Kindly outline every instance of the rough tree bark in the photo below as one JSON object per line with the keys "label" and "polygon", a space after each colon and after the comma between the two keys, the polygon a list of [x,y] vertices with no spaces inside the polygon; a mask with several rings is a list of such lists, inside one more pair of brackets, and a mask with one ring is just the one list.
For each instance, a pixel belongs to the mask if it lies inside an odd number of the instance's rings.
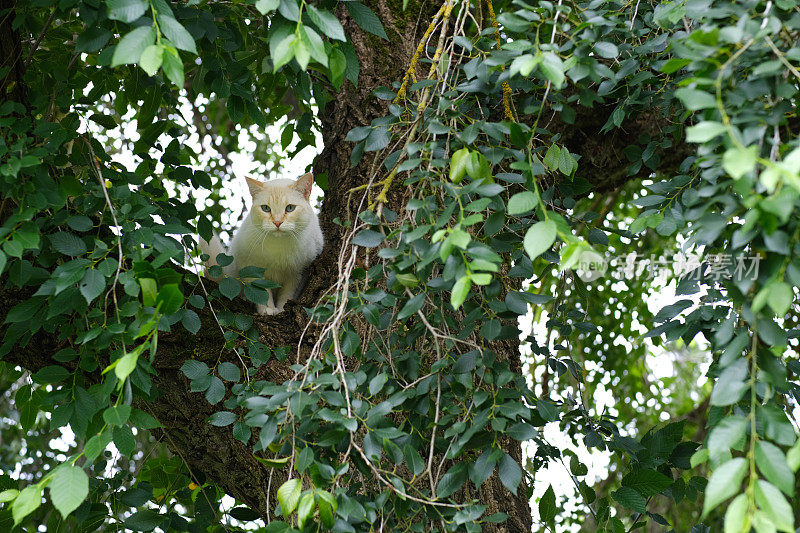
{"label": "rough tree bark", "polygon": [[[342,5],[338,14],[351,39],[359,58],[360,72],[358,88],[347,83],[321,113],[323,150],[313,166],[316,173],[327,172],[329,185],[322,205],[321,220],[326,239],[325,250],[309,271],[309,282],[299,302],[291,302],[280,316],[256,318],[262,342],[271,346],[298,346],[298,353],[307,352],[314,339],[314,331],[300,340],[308,319],[304,307],[311,306],[336,281],[338,253],[342,244],[343,231],[332,219],[355,219],[355,207],[348,197],[348,190],[366,182],[369,161],[351,169],[349,159],[352,144],[344,141],[346,133],[353,127],[369,124],[371,120],[386,113],[386,105],[370,94],[376,86],[389,86],[401,77],[428,22],[440,5],[429,2],[413,2],[403,11],[401,2],[389,0],[371,0],[366,2],[382,19],[390,39],[389,43],[362,31],[348,16]],[[215,409],[198,393],[190,393],[188,381],[178,369],[190,357],[215,365],[224,339],[207,307],[200,312],[202,327],[196,337],[181,328],[160,337],[154,368],[153,385],[162,393],[158,400],[143,407],[161,422],[163,440],[172,452],[180,456],[194,475],[201,473],[264,517],[270,516],[276,504],[267,487],[273,490],[281,483],[270,479],[270,471],[255,460],[249,447],[234,439],[229,428],[215,428],[206,421]],[[637,132],[632,130],[651,126],[631,123],[629,136],[597,137],[595,133],[611,111],[593,109],[585,112],[593,117],[591,121],[577,121],[567,137],[570,151],[586,155],[592,169],[586,177],[607,191],[617,187],[627,179],[607,180],[608,175],[620,176],[628,161],[615,157]],[[531,531],[531,515],[524,489],[513,498],[494,476],[475,496],[488,506],[491,512],[505,511],[511,518],[507,523],[489,531]],[[34,372],[53,363],[52,355],[63,347],[52,334],[38,332],[27,345],[7,355],[4,360]],[[0,20],[0,50],[3,64],[20,65],[23,58],[18,33],[10,29],[11,15]],[[29,297],[31,291],[4,289],[0,294],[0,315],[4,316],[17,303]],[[259,378],[279,383],[291,376],[287,366],[272,359],[262,370]],[[521,363],[517,343],[507,343],[497,348],[499,358],[509,361],[511,368],[521,371]],[[5,88],[14,82],[14,93],[8,96],[20,98],[24,93],[21,68],[12,71],[3,83]],[[603,154],[611,154],[602,161],[597,160],[597,145],[580,141],[586,138],[603,140]],[[505,448],[514,458],[521,459],[520,444],[509,439]],[[234,302],[233,307],[253,312],[246,302]],[[14,1],[1,0],[0,7],[13,9]],[[238,363],[236,355],[223,354],[231,362]],[[4,334],[5,326],[0,326],[0,334]]]}

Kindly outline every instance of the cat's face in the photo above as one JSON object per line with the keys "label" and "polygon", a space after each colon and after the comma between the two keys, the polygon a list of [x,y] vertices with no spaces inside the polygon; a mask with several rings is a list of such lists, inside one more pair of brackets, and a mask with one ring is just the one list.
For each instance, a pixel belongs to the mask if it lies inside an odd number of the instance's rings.
{"label": "cat's face", "polygon": [[309,199],[313,182],[313,175],[309,173],[304,175],[295,181],[287,179],[279,179],[262,182],[250,178],[246,178],[252,198],[251,216],[254,222],[267,233],[282,234],[291,234],[303,231],[312,219],[314,215]]}

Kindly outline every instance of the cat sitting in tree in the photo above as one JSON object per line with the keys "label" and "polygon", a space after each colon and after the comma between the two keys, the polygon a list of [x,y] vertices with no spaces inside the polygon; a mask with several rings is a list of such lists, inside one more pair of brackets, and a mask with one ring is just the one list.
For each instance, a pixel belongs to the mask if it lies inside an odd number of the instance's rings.
{"label": "cat sitting in tree", "polygon": [[[323,250],[323,236],[317,216],[309,202],[313,181],[313,174],[307,173],[295,181],[288,179],[278,179],[262,182],[246,177],[252,200],[252,207],[235,233],[230,246],[230,253],[234,261],[223,269],[226,276],[235,276],[241,268],[248,266],[265,268],[264,278],[282,285],[270,291],[269,305],[258,305],[258,313],[271,315],[282,312],[286,302],[294,297],[301,285],[303,271]],[[217,255],[226,251],[216,234],[210,243],[200,239],[201,251],[211,256],[206,266],[215,265]]]}

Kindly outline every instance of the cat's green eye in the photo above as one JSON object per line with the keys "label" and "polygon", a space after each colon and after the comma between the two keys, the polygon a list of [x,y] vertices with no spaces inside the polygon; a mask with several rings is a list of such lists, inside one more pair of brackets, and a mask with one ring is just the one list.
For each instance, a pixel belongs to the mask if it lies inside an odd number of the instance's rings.
{"label": "cat's green eye", "polygon": [[285,209],[286,212],[291,212],[295,210],[296,206],[297,205],[292,204],[288,204]]}
{"label": "cat's green eye", "polygon": [[271,212],[271,210],[269,206],[267,205],[261,205],[260,207],[262,210],[263,211],[267,213]]}

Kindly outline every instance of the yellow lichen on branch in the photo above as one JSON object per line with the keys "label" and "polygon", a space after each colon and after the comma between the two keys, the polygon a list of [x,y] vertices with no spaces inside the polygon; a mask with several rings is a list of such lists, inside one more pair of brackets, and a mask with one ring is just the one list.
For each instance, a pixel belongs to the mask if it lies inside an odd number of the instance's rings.
{"label": "yellow lichen on branch", "polygon": [[[510,121],[514,121],[514,119],[510,104],[512,90],[508,82],[504,81],[502,84],[503,100],[504,114],[506,119]],[[502,49],[502,41],[500,36],[499,27],[493,7],[492,0],[486,0],[490,19],[495,31],[495,38],[498,50]]]}
{"label": "yellow lichen on branch", "polygon": [[449,16],[453,6],[449,0],[447,0],[440,8],[427,28],[410,62],[410,64],[402,80],[401,85],[393,102],[396,103],[404,97],[406,93],[409,78],[415,78],[415,71],[420,57],[431,34],[435,28],[441,15]]}

